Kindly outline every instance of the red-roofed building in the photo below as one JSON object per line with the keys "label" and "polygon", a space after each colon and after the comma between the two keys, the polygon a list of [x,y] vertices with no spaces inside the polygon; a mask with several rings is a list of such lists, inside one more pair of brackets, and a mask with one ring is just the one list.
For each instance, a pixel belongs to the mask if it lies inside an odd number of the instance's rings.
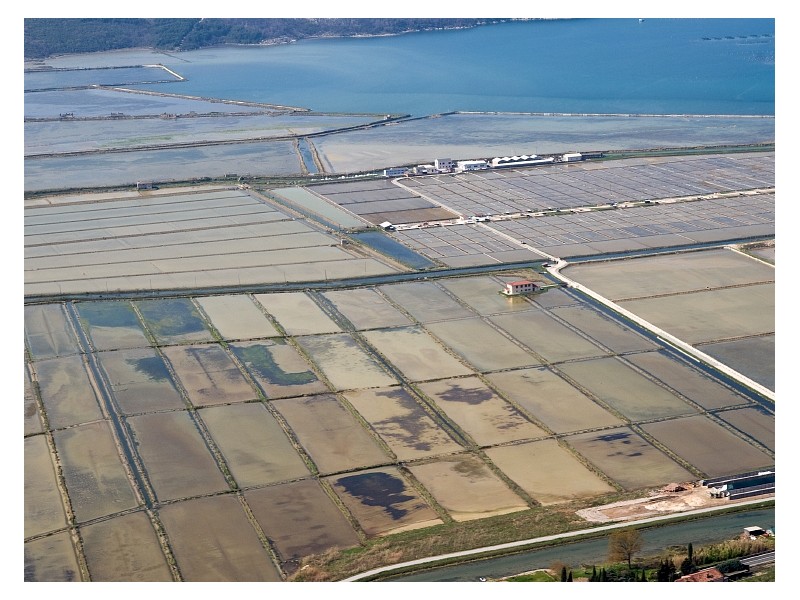
{"label": "red-roofed building", "polygon": [[538,287],[536,283],[528,280],[521,280],[517,281],[506,283],[505,287],[500,292],[506,295],[516,295],[530,293],[537,291]]}

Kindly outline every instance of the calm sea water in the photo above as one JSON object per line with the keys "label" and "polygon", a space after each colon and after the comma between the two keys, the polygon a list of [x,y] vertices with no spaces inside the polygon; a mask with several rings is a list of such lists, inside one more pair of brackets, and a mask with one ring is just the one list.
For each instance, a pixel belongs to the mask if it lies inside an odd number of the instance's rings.
{"label": "calm sea water", "polygon": [[506,23],[463,30],[427,32],[376,38],[304,40],[291,45],[264,47],[231,47],[200,50],[163,56],[162,62],[189,79],[184,83],[152,85],[145,87],[166,92],[303,106],[317,111],[430,114],[449,111],[775,115],[775,54],[774,19],[609,19],[572,19]]}

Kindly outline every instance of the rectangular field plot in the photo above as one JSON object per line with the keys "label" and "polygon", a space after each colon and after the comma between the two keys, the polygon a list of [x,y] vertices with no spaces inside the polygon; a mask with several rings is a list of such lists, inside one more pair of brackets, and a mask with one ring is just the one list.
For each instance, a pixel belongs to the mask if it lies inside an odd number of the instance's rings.
{"label": "rectangular field plot", "polygon": [[752,407],[718,412],[716,416],[763,445],[774,453],[775,449],[775,415],[768,412],[758,407]]}
{"label": "rectangular field plot", "polygon": [[365,467],[370,467],[390,462],[389,457],[356,418],[339,403],[335,396],[326,394],[301,398],[277,400],[272,403],[288,423],[297,439],[308,453],[321,473],[331,473]]}
{"label": "rectangular field plot", "polygon": [[566,437],[565,441],[624,489],[631,490],[693,480],[695,476],[634,432],[627,428],[614,429]]}
{"label": "rectangular field plot", "polygon": [[196,302],[209,318],[214,327],[225,340],[244,340],[279,336],[280,334],[261,310],[247,295],[230,295],[228,296],[212,296],[195,298]]}
{"label": "rectangular field plot", "polygon": [[539,360],[480,318],[473,318],[445,321],[427,324],[426,329],[441,340],[457,354],[480,372],[537,365],[542,364]]}
{"label": "rectangular field plot", "polygon": [[80,570],[70,536],[69,532],[62,532],[42,538],[25,542],[24,547],[24,582],[74,582],[81,581]]}
{"label": "rectangular field plot", "polygon": [[615,353],[629,352],[641,350],[648,350],[657,348],[656,344],[641,335],[597,311],[586,306],[553,307],[549,312],[555,316],[562,319],[568,323]]}
{"label": "rectangular field plot", "polygon": [[432,526],[443,523],[437,514],[405,479],[396,467],[387,467],[336,476],[328,479],[335,492],[353,515],[367,536],[372,537]]}
{"label": "rectangular field plot", "polygon": [[[526,311],[536,308],[529,299],[523,296],[510,297],[497,293],[504,287],[504,283],[499,279],[488,276],[477,276],[465,278],[443,279],[438,283],[466,304],[470,306],[481,315]],[[516,280],[531,277],[527,273],[525,276],[521,275]]]}
{"label": "rectangular field plot", "polygon": [[610,299],[617,301],[628,298],[637,298],[747,284],[775,282],[775,269],[732,251],[719,249],[637,258],[633,260],[599,262],[570,266],[564,270],[564,274]]}
{"label": "rectangular field plot", "polygon": [[550,362],[608,355],[608,353],[573,330],[557,321],[544,311],[538,310],[519,313],[497,315],[490,317],[491,321],[526,346]]}
{"label": "rectangular field plot", "polygon": [[92,385],[82,356],[74,355],[60,358],[47,359],[33,363],[42,401],[47,415],[50,428],[55,429],[103,418],[98,398]]}
{"label": "rectangular field plot", "polygon": [[23,455],[24,459],[24,534],[26,538],[65,527],[67,523],[61,496],[58,488],[55,471],[49,448],[44,435],[37,435],[24,439]]}
{"label": "rectangular field plot", "polygon": [[560,370],[584,388],[627,418],[633,421],[647,420],[696,413],[695,409],[676,395],[642,375],[616,358],[604,358],[585,361],[566,363],[558,366]]}
{"label": "rectangular field plot", "polygon": [[331,302],[339,312],[347,318],[357,330],[410,325],[412,321],[381,296],[376,290],[369,288],[324,292],[323,296]]}
{"label": "rectangular field plot", "polygon": [[99,362],[106,374],[113,395],[122,414],[132,414],[154,410],[183,408],[185,403],[171,378],[162,358],[152,348],[142,348],[104,352],[97,355]]}
{"label": "rectangular field plot", "polygon": [[295,340],[307,353],[323,373],[335,390],[356,389],[393,385],[398,382],[382,368],[375,358],[368,353],[352,336],[346,333],[325,335],[313,335],[300,337]]}
{"label": "rectangular field plot", "polygon": [[227,495],[195,499],[168,505],[160,509],[159,514],[167,533],[180,571],[185,581],[231,582],[278,581],[282,580],[279,572],[248,519],[241,504],[234,496]]}
{"label": "rectangular field plot", "polygon": [[269,484],[309,476],[309,470],[274,416],[260,403],[243,404],[205,408],[197,411],[219,449],[233,477],[241,488]]}
{"label": "rectangular field plot", "polygon": [[189,298],[176,298],[135,301],[135,304],[142,316],[148,328],[160,344],[213,341],[213,336],[206,326],[199,312]]}
{"label": "rectangular field plot", "polygon": [[471,370],[467,368],[445,350],[440,344],[424,331],[417,327],[410,327],[382,330],[375,330],[364,332],[362,336],[384,356],[408,378],[414,381],[473,374]]}
{"label": "rectangular field plot", "polygon": [[92,423],[54,432],[54,438],[60,459],[62,471],[76,520],[80,522],[86,521],[136,507],[139,503],[131,487],[131,483],[123,466],[108,423],[104,421]]}
{"label": "rectangular field plot", "polygon": [[775,460],[765,452],[758,449],[707,417],[702,415],[668,420],[641,425],[643,430],[708,477],[723,476],[774,467]]}
{"label": "rectangular field plot", "polygon": [[135,512],[81,527],[81,536],[91,581],[126,582],[144,581],[149,582],[174,580],[150,520],[144,512]]}
{"label": "rectangular field plot", "polygon": [[419,385],[420,389],[453,421],[481,446],[488,446],[501,443],[545,436],[547,433],[527,419],[519,410],[503,399],[476,377],[454,379],[423,383]]}
{"label": "rectangular field plot", "polygon": [[553,439],[508,446],[501,446],[487,449],[486,454],[497,467],[534,499],[544,505],[550,505],[582,498],[587,498],[613,492],[615,489],[586,467]]}
{"label": "rectangular field plot", "polygon": [[472,312],[460,304],[435,284],[428,282],[410,282],[379,287],[380,291],[422,323],[459,318],[464,318],[474,316]]}
{"label": "rectangular field plot", "polygon": [[127,422],[132,430],[141,458],[150,481],[159,500],[179,499],[195,495],[207,494],[228,490],[229,488],[221,471],[199,431],[195,423],[187,412],[153,413],[129,418]]}
{"label": "rectangular field plot", "polygon": [[278,322],[288,335],[299,335],[333,333],[341,332],[341,328],[327,315],[323,311],[309,296],[302,292],[288,292],[290,293],[258,294],[254,296]]}
{"label": "rectangular field plot", "polygon": [[367,390],[345,393],[344,397],[363,417],[386,443],[400,461],[412,460],[423,457],[458,452],[463,450],[405,389],[401,387],[393,387],[376,390]]}
{"label": "rectangular field plot", "polygon": [[554,432],[561,433],[603,427],[621,425],[622,421],[589,398],[556,374],[545,368],[533,368],[490,374],[486,376],[489,382],[507,398]]}
{"label": "rectangular field plot", "polygon": [[24,370],[24,420],[23,427],[25,436],[37,433],[43,432],[42,422],[40,416],[36,397],[27,366]]}
{"label": "rectangular field plot", "polygon": [[660,352],[647,352],[639,354],[627,354],[625,359],[704,408],[710,410],[742,404],[748,402],[746,398],[736,393],[703,373]]}
{"label": "rectangular field plot", "polygon": [[73,331],[70,326],[63,308],[61,304],[48,304],[44,305],[29,305],[24,307],[24,322],[25,340],[31,355],[34,359],[49,358],[79,353],[79,347]]}
{"label": "rectangular field plot", "polygon": [[256,520],[266,535],[274,544],[284,569],[291,572],[297,569],[300,560],[305,556],[322,553],[335,548],[347,548],[359,545],[360,541],[358,535],[340,510],[315,480],[303,480],[245,492],[245,498]]}
{"label": "rectangular field plot", "polygon": [[528,504],[516,494],[479,459],[471,455],[459,455],[437,461],[409,466],[409,470],[425,487],[455,521],[466,521],[528,509]]}
{"label": "rectangular field plot", "polygon": [[775,339],[775,334],[769,334],[734,340],[698,345],[699,350],[722,362],[754,381],[774,391],[775,387],[775,358],[776,354]]}
{"label": "rectangular field plot", "polygon": [[195,406],[203,406],[243,402],[257,399],[257,393],[245,378],[230,356],[222,346],[214,344],[204,345],[168,346],[161,349],[165,356],[169,361],[178,379],[183,386],[191,403]]}
{"label": "rectangular field plot", "polygon": [[775,333],[775,283],[749,285],[745,288],[730,288],[620,302],[619,305],[684,341],[693,344],[723,340],[730,338]]}
{"label": "rectangular field plot", "polygon": [[74,304],[95,350],[105,350],[122,349],[148,346],[149,342],[142,328],[137,316],[129,302],[97,301],[99,302],[81,302]]}
{"label": "rectangular field plot", "polygon": [[328,387],[318,378],[307,361],[297,350],[282,337],[258,342],[239,342],[231,344],[230,348],[239,361],[243,364],[268,399],[285,397],[329,391]]}

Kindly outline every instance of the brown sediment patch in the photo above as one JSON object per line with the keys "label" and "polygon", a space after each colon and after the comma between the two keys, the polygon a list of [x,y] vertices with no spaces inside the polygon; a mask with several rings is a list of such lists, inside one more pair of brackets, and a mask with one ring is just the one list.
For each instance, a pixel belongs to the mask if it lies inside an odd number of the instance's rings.
{"label": "brown sediment patch", "polygon": [[304,292],[289,292],[287,293],[257,294],[254,296],[259,303],[263,305],[267,312],[275,318],[288,335],[300,335],[330,333],[340,332],[341,328]]}
{"label": "brown sediment patch", "polygon": [[409,470],[428,490],[436,500],[450,515],[456,521],[466,521],[528,509],[527,503],[509,489],[509,487],[494,474],[483,461],[472,455],[459,455],[428,463],[410,465]]}
{"label": "brown sediment patch", "polygon": [[322,395],[278,400],[272,401],[273,405],[286,420],[300,443],[306,450],[322,474],[373,466],[389,462],[389,458],[375,440],[350,412],[345,409],[333,395]]}
{"label": "brown sediment patch", "polygon": [[688,471],[640,436],[628,428],[618,428],[566,437],[564,440],[610,478],[624,488],[630,490],[663,485],[675,481],[686,481],[694,476]]}
{"label": "brown sediment patch", "polygon": [[368,342],[372,345],[406,376],[413,381],[472,374],[471,370],[466,367],[451,355],[428,334],[419,327],[409,327],[392,329],[367,331],[363,333]]}
{"label": "brown sediment patch", "polygon": [[49,426],[54,429],[104,418],[94,388],[91,383],[82,356],[74,355],[65,357],[42,360],[35,363],[35,370],[41,397],[48,419]]}
{"label": "brown sediment patch", "polygon": [[562,433],[606,426],[615,426],[623,423],[620,419],[593,401],[580,391],[548,369],[542,367],[487,374],[486,379],[511,401],[515,403],[556,433]]}
{"label": "brown sediment patch", "polygon": [[235,496],[225,495],[190,500],[168,505],[160,509],[159,514],[168,535],[180,573],[186,581],[233,582],[260,581],[281,581],[281,576],[247,517],[242,506]]}
{"label": "brown sediment patch", "polygon": [[172,575],[150,520],[144,512],[135,512],[81,527],[81,536],[83,540],[83,549],[92,581],[126,582],[145,581],[172,581]]}
{"label": "brown sediment patch", "polygon": [[298,337],[296,341],[310,356],[336,390],[356,389],[391,385],[398,382],[382,368],[374,357],[367,353],[355,340],[349,333],[318,335],[314,335]]}
{"label": "brown sediment patch", "polygon": [[378,289],[419,321],[424,323],[434,321],[458,318],[464,318],[474,316],[471,311],[461,305],[441,289],[431,282],[409,282],[382,286]]}
{"label": "brown sediment patch", "polygon": [[108,422],[98,421],[54,432],[54,439],[59,455],[63,474],[76,520],[80,522],[136,507],[138,502],[118,452]]}
{"label": "brown sediment patch", "polygon": [[34,391],[27,365],[24,369],[24,423],[23,427],[25,436],[42,432],[43,428],[40,416],[35,392]]}
{"label": "brown sediment patch", "polygon": [[261,403],[242,404],[204,408],[198,412],[222,454],[234,478],[240,487],[269,484],[309,476],[309,470],[276,419]]}
{"label": "brown sediment patch", "polygon": [[408,318],[373,289],[359,289],[323,292],[323,295],[358,329],[368,329],[380,327],[391,327],[408,325],[412,323]]}
{"label": "brown sediment patch", "polygon": [[512,441],[545,436],[546,432],[526,418],[520,411],[503,399],[476,377],[468,377],[434,382],[421,383],[419,387],[441,410],[480,445],[485,446]]}
{"label": "brown sediment patch", "polygon": [[538,365],[542,362],[534,357],[480,318],[470,318],[426,324],[426,328],[454,351],[480,371],[485,371]]}
{"label": "brown sediment patch", "polygon": [[569,452],[552,439],[507,446],[500,446],[486,449],[486,454],[493,463],[523,490],[543,505],[548,505],[601,495],[613,492],[614,488],[604,481],[580,462]]}
{"label": "brown sediment patch", "polygon": [[175,374],[183,386],[191,403],[196,406],[214,405],[247,401],[257,399],[257,394],[230,357],[221,346],[214,344],[202,345],[178,346],[163,347],[162,351],[171,364]]}
{"label": "brown sediment patch", "polygon": [[129,418],[128,422],[133,432],[147,474],[159,500],[177,499],[195,495],[225,491],[229,489],[224,477],[196,426],[187,413],[182,411],[176,412],[146,414]]}
{"label": "brown sediment patch", "polygon": [[57,485],[56,475],[49,448],[44,435],[37,435],[24,439],[24,534],[26,538],[65,527],[67,523],[61,495]]}
{"label": "brown sediment patch", "polygon": [[407,391],[399,387],[348,392],[344,394],[345,399],[350,402],[392,450],[399,460],[411,460],[423,457],[457,452],[463,449],[425,411]]}
{"label": "brown sediment patch", "polygon": [[231,295],[227,296],[216,296],[195,298],[195,300],[208,317],[214,327],[224,339],[231,340],[273,337],[280,335],[270,321],[247,295]]}
{"label": "brown sediment patch", "polygon": [[268,538],[273,542],[280,557],[284,570],[293,571],[299,566],[299,561],[306,556],[323,553],[334,548],[345,548],[357,546],[360,541],[358,535],[340,510],[325,492],[317,481],[308,479],[245,492],[245,497],[255,518]]}

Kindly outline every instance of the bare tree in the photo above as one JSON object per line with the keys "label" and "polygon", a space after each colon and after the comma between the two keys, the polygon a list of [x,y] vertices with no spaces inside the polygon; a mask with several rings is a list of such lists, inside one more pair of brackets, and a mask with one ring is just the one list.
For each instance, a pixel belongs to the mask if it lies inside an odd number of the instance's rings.
{"label": "bare tree", "polygon": [[613,562],[626,561],[628,565],[629,571],[632,567],[632,557],[641,550],[643,543],[641,535],[637,529],[624,529],[616,531],[609,536],[609,560]]}

